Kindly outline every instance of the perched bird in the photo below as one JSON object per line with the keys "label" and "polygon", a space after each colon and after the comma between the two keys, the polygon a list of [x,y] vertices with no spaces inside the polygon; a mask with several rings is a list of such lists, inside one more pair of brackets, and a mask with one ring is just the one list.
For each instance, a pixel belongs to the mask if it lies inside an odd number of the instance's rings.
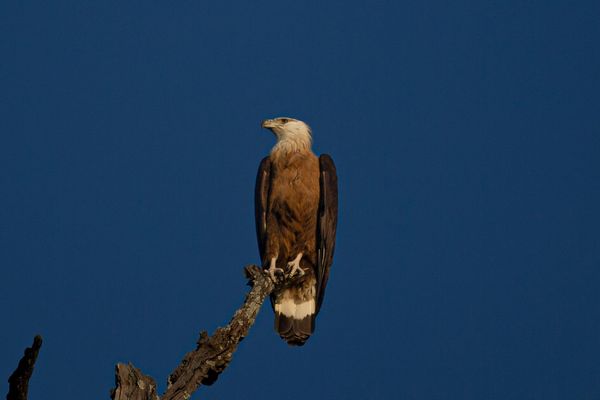
{"label": "perched bird", "polygon": [[316,316],[322,304],[334,252],[338,207],[337,178],[335,166],[331,157],[325,154],[318,157],[311,151],[312,138],[310,126],[297,119],[282,117],[263,121],[262,127],[271,130],[277,138],[276,144],[260,164],[257,176],[255,192],[255,211],[257,238],[262,264],[277,285],[270,299],[275,313],[275,329],[288,344],[302,346],[314,330]]}

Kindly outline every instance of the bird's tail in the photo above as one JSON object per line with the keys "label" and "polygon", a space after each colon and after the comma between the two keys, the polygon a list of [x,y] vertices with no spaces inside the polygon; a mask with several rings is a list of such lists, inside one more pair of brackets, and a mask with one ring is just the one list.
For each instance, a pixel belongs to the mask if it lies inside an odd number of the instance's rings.
{"label": "bird's tail", "polygon": [[274,299],[275,319],[275,329],[279,334],[289,345],[302,346],[314,331],[316,312],[314,295],[302,298],[299,297],[294,289],[285,289]]}

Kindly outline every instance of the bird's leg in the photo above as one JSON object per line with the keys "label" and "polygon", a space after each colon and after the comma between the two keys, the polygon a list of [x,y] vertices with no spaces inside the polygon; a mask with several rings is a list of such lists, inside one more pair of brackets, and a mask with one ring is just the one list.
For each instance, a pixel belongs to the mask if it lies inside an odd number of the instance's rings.
{"label": "bird's leg", "polygon": [[277,257],[273,257],[270,262],[270,266],[268,270],[267,270],[271,278],[274,283],[277,283],[277,278],[276,274],[279,273],[284,274],[284,273],[283,269],[279,268],[276,267],[276,261]]}
{"label": "bird's leg", "polygon": [[305,272],[304,271],[300,266],[300,261],[302,257],[303,253],[300,252],[293,261],[289,262],[288,261],[287,267],[292,269],[288,272],[287,277],[289,278],[293,277],[297,272],[299,276],[303,276]]}

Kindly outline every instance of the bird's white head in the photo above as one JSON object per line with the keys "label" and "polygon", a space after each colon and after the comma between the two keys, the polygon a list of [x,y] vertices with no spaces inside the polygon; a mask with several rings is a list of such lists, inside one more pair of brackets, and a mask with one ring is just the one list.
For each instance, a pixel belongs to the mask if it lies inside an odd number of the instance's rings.
{"label": "bird's white head", "polygon": [[262,122],[262,127],[271,130],[277,138],[277,143],[273,148],[271,152],[272,154],[281,151],[285,153],[305,151],[310,150],[312,141],[311,130],[309,126],[302,121],[296,119],[285,117],[278,117],[280,118],[269,119]]}

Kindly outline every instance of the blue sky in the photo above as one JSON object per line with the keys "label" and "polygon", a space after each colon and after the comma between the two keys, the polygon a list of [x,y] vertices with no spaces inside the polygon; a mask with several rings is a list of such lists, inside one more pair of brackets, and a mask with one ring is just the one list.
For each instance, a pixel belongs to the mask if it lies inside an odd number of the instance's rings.
{"label": "blue sky", "polygon": [[385,399],[593,399],[600,397],[600,123],[599,3],[554,1],[250,2],[96,2],[76,1],[0,3],[0,284],[0,377],[8,377],[36,332],[46,339],[30,387],[30,399],[108,398],[115,362],[132,362],[164,386],[168,374],[194,345],[199,331],[225,324],[245,296],[242,266],[258,261],[253,218],[253,188],[257,164],[275,142],[259,125],[262,119],[282,115],[303,119],[313,127],[315,152],[330,152],[338,166],[340,188],[340,212],[337,249],[328,290],[314,336],[304,348],[289,348],[274,334],[272,311],[266,306],[229,367],[214,386],[201,388],[196,398],[211,399]]}

